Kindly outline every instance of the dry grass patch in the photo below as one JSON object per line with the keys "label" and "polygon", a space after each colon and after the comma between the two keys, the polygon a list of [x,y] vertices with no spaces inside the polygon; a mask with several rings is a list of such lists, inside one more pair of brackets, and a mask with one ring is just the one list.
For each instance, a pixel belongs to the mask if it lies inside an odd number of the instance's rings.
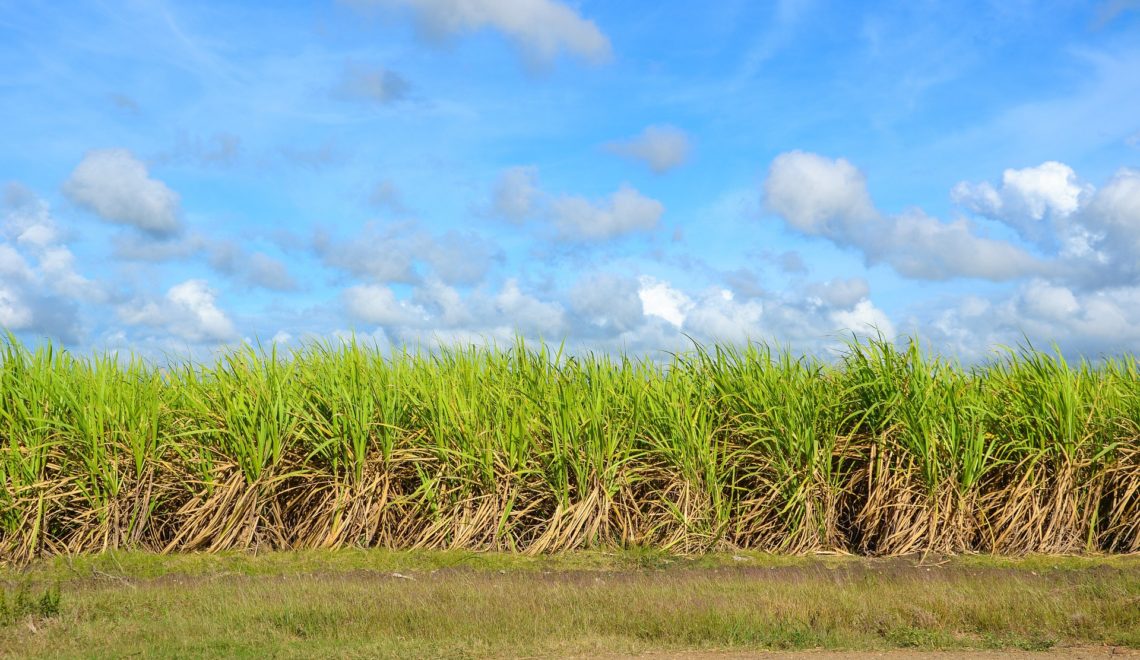
{"label": "dry grass patch", "polygon": [[62,580],[60,615],[37,623],[35,632],[21,624],[0,628],[0,648],[16,655],[64,657],[182,656],[373,657],[477,657],[585,655],[704,650],[823,649],[1043,649],[1081,645],[1140,646],[1140,566],[1128,558],[1100,562],[1092,559],[989,563],[981,557],[928,566],[911,560],[778,558],[732,555],[693,559],[659,557],[655,567],[636,568],[628,556],[573,556],[531,561],[504,554],[484,557],[480,566],[447,553],[359,553],[339,560],[335,552],[296,557],[289,553],[261,557],[241,556],[174,558],[168,570],[156,570],[153,557],[128,553],[106,562],[74,566],[73,578],[62,578],[67,564],[47,562],[6,578],[38,584]]}

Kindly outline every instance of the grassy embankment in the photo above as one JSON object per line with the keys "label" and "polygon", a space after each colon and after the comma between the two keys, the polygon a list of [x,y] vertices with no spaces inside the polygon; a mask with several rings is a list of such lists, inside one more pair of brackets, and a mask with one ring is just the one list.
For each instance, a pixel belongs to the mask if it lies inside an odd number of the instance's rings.
{"label": "grassy embankment", "polygon": [[58,657],[418,657],[546,656],[813,649],[870,650],[996,649],[1057,650],[1078,645],[1085,657],[1117,647],[1140,648],[1140,557],[1032,557],[1018,558],[963,556],[923,562],[916,559],[770,555],[752,552],[681,557],[646,549],[530,557],[513,552],[342,550],[160,555],[132,552],[43,559],[0,575],[10,594],[22,584],[33,597],[58,585],[61,595],[53,613],[27,613],[0,629],[0,655]]}
{"label": "grassy embankment", "polygon": [[1140,550],[1140,371],[1134,358],[1071,365],[1049,354],[1027,350],[970,370],[918,350],[877,342],[852,344],[841,358],[828,363],[753,346],[742,349],[716,346],[673,357],[667,364],[601,355],[567,358],[540,346],[383,355],[356,344],[313,345],[288,356],[238,350],[210,365],[180,364],[161,369],[141,361],[78,357],[46,346],[31,350],[10,339],[0,347],[0,560],[18,564],[36,557],[120,548],[159,551],[351,547],[479,549],[540,553],[586,548],[651,547],[686,553],[738,548],[792,553],[833,550],[878,556],[918,552],[1053,553],[1114,553]]}

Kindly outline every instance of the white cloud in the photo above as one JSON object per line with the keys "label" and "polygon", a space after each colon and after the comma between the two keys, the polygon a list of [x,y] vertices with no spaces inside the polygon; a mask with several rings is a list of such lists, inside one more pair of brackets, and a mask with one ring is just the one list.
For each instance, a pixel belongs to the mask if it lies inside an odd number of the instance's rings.
{"label": "white cloud", "polygon": [[519,223],[533,216],[537,213],[542,194],[537,185],[537,168],[530,166],[518,166],[506,169],[501,174],[494,188],[491,207],[494,214],[514,222]]}
{"label": "white cloud", "polygon": [[40,274],[47,286],[57,293],[72,299],[86,299],[92,302],[102,302],[107,296],[100,286],[78,273],[75,267],[75,256],[66,246],[44,246],[38,250],[38,263]]}
{"label": "white cloud", "polygon": [[145,165],[125,149],[103,149],[89,152],[64,184],[63,191],[74,203],[90,210],[109,222],[128,225],[153,234],[171,234],[179,231],[180,197],[162,182],[150,177]]}
{"label": "white cloud", "polygon": [[1076,220],[1098,237],[1098,247],[1122,261],[1130,260],[1135,273],[1140,252],[1140,170],[1123,168],[1091,196]]}
{"label": "white cloud", "polygon": [[11,184],[5,189],[3,222],[0,226],[0,327],[42,333],[72,341],[78,339],[79,324],[78,303],[102,303],[109,297],[104,286],[85,277],[78,272],[73,253],[63,242],[64,238],[46,203],[29,190],[17,184]]}
{"label": "white cloud", "polygon": [[500,251],[495,244],[479,235],[466,232],[449,231],[437,236],[421,235],[411,241],[411,251],[429,266],[433,275],[448,284],[475,284],[482,280],[495,261],[501,258]]}
{"label": "white cloud", "polygon": [[1024,287],[1021,292],[1021,304],[1030,317],[1052,321],[1062,321],[1075,315],[1080,309],[1080,305],[1072,291],[1065,287],[1053,285],[1043,280],[1033,280]]}
{"label": "white cloud", "polygon": [[1039,348],[1048,349],[1054,341],[1069,355],[1098,356],[1140,350],[1140,286],[1115,286],[1093,291],[1082,291],[1034,278],[1012,293],[990,300],[974,297],[965,297],[926,324],[923,331],[947,351],[968,359],[981,359],[1000,346],[1019,346],[1027,336]]}
{"label": "white cloud", "polygon": [[740,344],[752,340],[765,339],[762,325],[765,309],[764,302],[758,298],[738,302],[729,290],[713,288],[704,292],[691,307],[684,319],[682,329],[705,340]]}
{"label": "white cloud", "polygon": [[0,280],[0,327],[15,331],[28,329],[33,323],[34,316],[32,311],[25,302],[20,292],[13,287]]}
{"label": "white cloud", "polygon": [[267,289],[279,291],[290,291],[296,289],[297,285],[294,279],[283,262],[261,252],[253,252],[245,261],[244,274],[250,283]]}
{"label": "white cloud", "polygon": [[204,280],[189,280],[172,287],[168,290],[166,298],[173,306],[185,312],[195,322],[185,329],[177,332],[188,338],[197,338],[223,340],[229,339],[236,335],[232,321],[216,306],[216,294]]}
{"label": "white cloud", "polygon": [[413,290],[413,300],[423,308],[430,310],[437,324],[450,328],[473,324],[476,319],[461,295],[457,290],[436,279],[430,279]]}
{"label": "white cloud", "polygon": [[120,233],[112,237],[112,257],[125,261],[135,261],[155,263],[172,260],[187,259],[205,252],[214,252],[215,243],[198,233],[157,237],[132,233]]}
{"label": "white cloud", "polygon": [[564,310],[560,304],[553,302],[544,302],[535,297],[522,292],[516,279],[508,279],[495,299],[495,307],[502,321],[510,328],[531,336],[538,334],[549,339],[562,339],[566,330]]}
{"label": "white cloud", "polygon": [[849,308],[870,295],[870,288],[868,283],[864,278],[859,277],[837,278],[807,286],[807,293],[819,299],[821,303],[832,307]]}
{"label": "white cloud", "polygon": [[643,130],[641,134],[629,140],[610,143],[607,148],[614,153],[642,161],[658,174],[664,173],[681,165],[687,160],[691,149],[690,139],[684,131],[672,125],[651,125]]}
{"label": "white cloud", "polygon": [[414,12],[422,29],[434,37],[472,32],[487,28],[499,30],[532,57],[541,62],[551,61],[563,49],[595,63],[604,61],[610,57],[610,42],[593,22],[582,18],[574,9],[554,0],[345,0],[350,4],[361,7],[407,8]]}
{"label": "white cloud", "polygon": [[643,195],[630,186],[624,184],[606,200],[595,202],[576,196],[564,196],[554,201],[551,206],[551,216],[562,238],[588,240],[598,240],[610,238],[637,231],[645,231],[655,228],[664,210],[664,206],[658,201]]}
{"label": "white cloud", "polygon": [[427,317],[421,308],[397,299],[393,291],[388,287],[376,284],[364,284],[350,287],[344,291],[344,300],[348,313],[354,318],[372,324],[388,326],[420,325]]}
{"label": "white cloud", "polygon": [[31,280],[34,275],[31,267],[23,256],[13,247],[4,243],[0,243],[0,275],[4,279],[10,281],[16,280],[23,281]]}
{"label": "white cloud", "polygon": [[795,229],[805,234],[832,237],[845,236],[851,232],[849,225],[857,226],[877,220],[878,215],[867,192],[865,177],[854,165],[842,158],[834,160],[812,153],[794,151],[779,155],[773,160],[763,186],[765,204],[768,210],[781,216]]}
{"label": "white cloud", "polygon": [[408,249],[406,235],[412,226],[405,224],[382,226],[370,224],[357,236],[347,241],[337,241],[320,231],[313,239],[313,250],[326,266],[342,270],[355,277],[364,278],[377,282],[410,282],[415,279],[414,258]]}
{"label": "white cloud", "polygon": [[870,263],[887,262],[903,276],[920,279],[942,280],[957,277],[972,277],[997,281],[1014,279],[1045,271],[1047,267],[1023,249],[1006,242],[976,236],[967,222],[962,220],[945,223],[916,210],[897,216],[884,219],[844,238],[863,250]]}
{"label": "white cloud", "polygon": [[558,239],[576,241],[600,241],[639,231],[655,229],[664,211],[661,202],[643,195],[628,184],[621,184],[617,190],[606,198],[594,200],[575,195],[563,195],[554,199],[538,187],[538,170],[532,166],[506,168],[499,176],[492,193],[490,214],[520,224],[534,218],[542,218],[553,223]]}
{"label": "white cloud", "polygon": [[147,326],[164,331],[170,335],[193,343],[215,343],[231,341],[237,339],[238,334],[232,321],[217,305],[217,293],[202,279],[191,279],[172,286],[161,300],[139,300],[119,306],[118,313],[120,320],[129,325]]}
{"label": "white cloud", "polygon": [[232,239],[215,239],[196,233],[173,236],[157,237],[146,235],[120,234],[112,238],[113,256],[118,260],[157,263],[180,260],[203,258],[213,270],[244,284],[279,291],[291,291],[297,289],[297,284],[286,265],[278,259],[262,252],[250,252],[242,245]]}
{"label": "white cloud", "polygon": [[862,173],[845,159],[830,159],[814,154],[796,151],[783,154],[774,159],[763,187],[766,207],[781,217],[793,228],[805,234],[822,236],[841,246],[853,247],[861,251],[869,264],[884,262],[906,277],[937,280],[958,277],[973,277],[995,280],[1007,280],[1043,272],[1046,266],[1022,249],[1009,243],[977,236],[964,220],[944,223],[915,209],[897,216],[884,216],[872,204]]}
{"label": "white cloud", "polygon": [[643,303],[640,294],[640,286],[638,280],[605,273],[599,273],[580,278],[570,290],[568,294],[571,309],[588,323],[611,334],[633,330],[644,321]]}
{"label": "white cloud", "polygon": [[412,283],[420,281],[426,275],[417,270],[417,265],[427,266],[428,274],[448,284],[473,284],[482,280],[495,261],[502,258],[498,246],[480,235],[468,232],[449,231],[440,235],[433,235],[419,228],[418,223],[403,222],[385,224],[369,223],[356,236],[344,241],[337,240],[319,231],[312,241],[313,252],[326,266],[340,270],[352,276],[380,283]]}
{"label": "white cloud", "polygon": [[694,305],[693,301],[684,293],[672,287],[666,282],[660,281],[648,276],[639,277],[640,284],[638,294],[643,307],[643,314],[647,316],[653,316],[661,318],[678,328],[682,325],[688,312]]}
{"label": "white cloud", "polygon": [[978,184],[960,183],[954,190],[954,199],[972,211],[1015,227],[1025,237],[1052,253],[1048,268],[1039,274],[1066,283],[1095,288],[1135,283],[1140,275],[1140,261],[1135,256],[1140,251],[1140,170],[1122,168],[1100,188],[1081,182],[1074,171],[1062,163],[1048,162],[1038,167],[1021,170],[1006,170],[1000,189],[986,182]]}
{"label": "white cloud", "polygon": [[737,297],[732,291],[718,287],[710,287],[694,295],[681,291],[668,282],[643,275],[639,292],[646,316],[663,319],[676,329],[703,342],[741,343],[751,341],[789,342],[797,350],[816,350],[836,344],[844,334],[875,335],[876,329],[889,339],[896,335],[895,326],[887,314],[870,300],[867,283],[857,278],[809,284],[803,290],[780,293],[764,293],[744,298]]}
{"label": "white cloud", "polygon": [[1055,161],[1048,161],[1038,166],[1018,170],[1009,168],[1003,172],[1001,187],[996,188],[988,182],[976,184],[961,181],[952,189],[951,196],[954,201],[975,213],[1006,223],[1018,230],[1028,240],[1040,241],[1057,230],[1047,231],[1042,222],[1051,219],[1057,225],[1078,210],[1083,196],[1089,192],[1090,187],[1079,182],[1074,171],[1066,165]]}
{"label": "white cloud", "polygon": [[544,300],[523,290],[517,279],[507,279],[498,291],[493,292],[481,287],[465,295],[437,280],[430,280],[414,288],[409,298],[401,299],[391,288],[374,284],[355,285],[344,292],[344,305],[352,318],[381,326],[387,338],[393,342],[417,343],[429,339],[437,343],[456,341],[464,343],[509,342],[518,334],[531,338],[543,337],[548,340],[559,341],[567,337],[570,330],[563,305],[556,300]]}
{"label": "white cloud", "polygon": [[837,329],[863,336],[875,336],[880,335],[887,340],[893,340],[896,335],[894,326],[889,317],[869,300],[863,299],[858,302],[849,310],[836,310],[830,313],[830,317],[836,325]]}

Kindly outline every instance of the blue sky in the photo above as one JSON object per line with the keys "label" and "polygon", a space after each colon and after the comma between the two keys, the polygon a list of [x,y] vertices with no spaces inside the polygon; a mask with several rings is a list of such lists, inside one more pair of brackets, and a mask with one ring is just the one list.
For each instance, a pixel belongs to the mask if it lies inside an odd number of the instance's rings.
{"label": "blue sky", "polygon": [[1140,349],[1140,2],[781,2],[649,3],[537,0],[356,0],[302,3],[0,2],[0,323],[31,342],[49,338],[77,349],[204,353],[246,341],[296,342],[355,333],[383,344],[510,340],[516,332],[589,349],[647,351],[675,348],[689,341],[771,340],[807,351],[825,350],[846,334],[918,335],[939,351],[973,360],[1024,337],[1090,357]]}

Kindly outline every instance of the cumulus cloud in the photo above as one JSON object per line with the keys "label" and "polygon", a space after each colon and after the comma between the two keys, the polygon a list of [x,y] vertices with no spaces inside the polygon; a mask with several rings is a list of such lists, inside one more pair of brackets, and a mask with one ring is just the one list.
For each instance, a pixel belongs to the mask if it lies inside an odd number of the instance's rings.
{"label": "cumulus cloud", "polygon": [[541,337],[556,341],[567,338],[569,330],[566,313],[561,303],[555,300],[545,300],[524,289],[517,279],[507,279],[497,291],[482,286],[465,294],[435,279],[430,279],[412,288],[411,295],[401,297],[389,287],[374,284],[356,285],[344,291],[343,302],[352,319],[379,326],[387,342],[395,343],[418,343],[428,339],[444,344],[457,341],[463,343],[510,342],[517,332],[531,339]]}
{"label": "cumulus cloud", "polygon": [[287,267],[282,261],[262,252],[250,252],[243,246],[232,240],[211,240],[196,236],[197,249],[206,255],[211,266],[217,271],[247,285],[278,291],[291,291],[297,289],[297,284]]}
{"label": "cumulus cloud", "polygon": [[791,341],[797,350],[814,350],[837,343],[844,335],[874,336],[879,333],[889,339],[895,336],[895,327],[888,315],[871,301],[866,283],[857,279],[809,284],[803,291],[767,292],[745,297],[738,296],[732,290],[715,286],[693,293],[682,291],[669,282],[644,275],[640,280],[639,294],[646,317],[661,319],[680,332],[704,342]]}
{"label": "cumulus cloud", "polygon": [[143,299],[120,305],[117,311],[121,321],[128,325],[150,327],[192,343],[220,343],[237,339],[237,332],[232,321],[217,305],[217,293],[203,279],[191,279],[172,286],[161,300]]}
{"label": "cumulus cloud", "polygon": [[296,282],[283,262],[262,252],[253,252],[249,257],[242,272],[251,284],[271,290],[282,291],[290,291],[297,288]]}
{"label": "cumulus cloud", "polygon": [[482,236],[467,232],[449,231],[435,237],[425,234],[415,237],[411,240],[412,249],[430,268],[430,272],[444,282],[450,284],[474,284],[481,281],[493,263],[501,258],[497,246]]}
{"label": "cumulus cloud", "polygon": [[566,330],[564,310],[560,303],[543,301],[536,297],[523,292],[520,288],[517,280],[512,278],[506,281],[502,289],[494,299],[495,308],[501,321],[497,325],[505,325],[526,334],[542,336],[546,338],[562,338]]}
{"label": "cumulus cloud", "polygon": [[766,334],[762,324],[765,311],[764,301],[755,298],[742,301],[737,300],[730,290],[713,288],[702,293],[691,306],[683,321],[682,326],[685,331],[706,341],[724,342],[737,344],[764,339]]}
{"label": "cumulus cloud", "polygon": [[1014,292],[987,298],[967,295],[923,325],[923,332],[945,350],[970,360],[986,359],[1001,346],[1011,347],[1021,345],[1027,337],[1042,349],[1055,342],[1069,355],[1093,357],[1140,350],[1140,286],[1113,286],[1098,290],[1084,291],[1036,278],[1021,285]]}
{"label": "cumulus cloud", "polygon": [[683,164],[687,160],[691,147],[690,139],[684,131],[672,125],[653,125],[646,128],[637,136],[629,140],[614,142],[607,145],[607,149],[616,154],[642,161],[656,173],[662,174]]}
{"label": "cumulus cloud", "polygon": [[1063,163],[1047,162],[1037,167],[1004,172],[1000,188],[988,183],[960,183],[954,188],[953,199],[974,213],[1013,226],[1024,237],[1051,253],[1050,271],[1041,275],[1063,282],[1087,288],[1095,288],[1135,283],[1140,276],[1140,261],[1135,256],[1140,249],[1140,170],[1121,168],[1100,188],[1081,182],[1074,171]]}
{"label": "cumulus cloud", "polygon": [[844,236],[860,225],[878,220],[878,214],[871,201],[863,174],[850,162],[842,158],[833,160],[816,154],[794,151],[779,155],[773,160],[764,184],[764,201],[768,210],[782,217],[791,227],[805,234],[831,237]]}
{"label": "cumulus cloud", "polygon": [[380,105],[390,104],[406,98],[411,88],[410,84],[404,77],[392,70],[379,66],[368,66],[357,64],[347,64],[343,72],[342,76],[333,93],[335,97],[345,100],[365,102]]}
{"label": "cumulus cloud", "polygon": [[963,219],[946,224],[915,209],[894,217],[882,214],[873,206],[863,174],[848,161],[796,151],[780,155],[772,163],[763,187],[766,208],[781,217],[793,228],[804,234],[824,237],[838,245],[861,250],[869,264],[886,263],[906,277],[938,280],[959,277],[971,277],[994,280],[1008,280],[1044,272],[1046,266],[1024,250],[1007,242],[977,236]]}
{"label": "cumulus cloud", "polygon": [[475,315],[461,294],[454,288],[445,284],[437,279],[432,278],[414,288],[412,300],[422,308],[428,310],[437,325],[446,328],[455,328],[469,326],[475,323]]}
{"label": "cumulus cloud", "polygon": [[[925,279],[964,277],[1021,281],[1011,293],[994,293],[992,297],[962,296],[937,313],[912,320],[914,327],[954,353],[974,359],[984,357],[979,351],[999,344],[1016,345],[1025,337],[1045,342],[1057,341],[1074,354],[1114,353],[1139,346],[1135,302],[1140,292],[1140,171],[1123,167],[1099,188],[1081,180],[1069,166],[1052,160],[1033,167],[1004,170],[999,182],[960,183],[951,190],[952,200],[984,221],[1007,225],[1042,254],[1033,256],[1016,242],[1000,241],[977,235],[975,226],[963,218],[946,223],[915,209],[893,216],[880,213],[871,202],[862,173],[847,161],[794,151],[776,158],[764,186],[766,207],[803,234],[820,236],[862,252],[868,263],[887,263],[903,276]],[[837,325],[872,324],[885,332],[892,320],[875,312],[858,286],[832,284],[812,286],[808,293],[824,305],[855,305],[828,314]]]}
{"label": "cumulus cloud", "polygon": [[366,284],[349,287],[344,293],[344,302],[350,317],[372,324],[383,326],[396,326],[419,325],[426,319],[426,315],[422,309],[405,301],[398,300],[392,290],[386,286],[375,284]]}
{"label": "cumulus cloud", "polygon": [[108,296],[104,286],[80,274],[73,253],[63,240],[63,235],[51,213],[49,206],[28,189],[18,184],[9,184],[5,190],[3,206],[3,222],[0,226],[0,327],[16,331],[43,333],[70,341],[78,341],[79,325],[79,302],[96,303],[104,302]]}
{"label": "cumulus cloud", "polygon": [[639,279],[640,285],[638,294],[645,315],[658,317],[679,328],[683,323],[688,312],[694,305],[693,301],[683,292],[672,287],[669,283],[657,280],[648,276],[643,276]]}
{"label": "cumulus cloud", "polygon": [[262,252],[250,252],[242,245],[232,239],[216,239],[195,233],[176,236],[156,237],[145,235],[121,234],[112,238],[112,254],[117,260],[155,263],[202,258],[215,271],[244,284],[279,291],[291,291],[297,289],[297,284],[286,265],[278,259]]}
{"label": "cumulus cloud", "polygon": [[[318,232],[312,241],[312,250],[325,265],[357,278],[366,279],[376,283],[411,283],[420,281],[428,274],[448,284],[474,284],[482,279],[495,261],[501,258],[500,251],[495,244],[479,235],[468,232],[449,231],[436,236],[421,229],[414,222],[383,224],[369,223],[358,235],[348,240],[337,240],[322,232]],[[426,266],[426,274],[417,270],[417,265]]]}
{"label": "cumulus cloud", "polygon": [[807,287],[807,292],[827,305],[844,308],[848,308],[869,297],[870,289],[868,282],[859,276],[850,278],[837,278],[818,283],[812,284]]}
{"label": "cumulus cloud", "polygon": [[33,313],[21,294],[10,285],[4,282],[0,282],[0,327],[16,331],[28,329],[32,324],[34,317]]}
{"label": "cumulus cloud", "polygon": [[339,242],[320,230],[314,237],[312,247],[314,252],[326,266],[341,270],[355,277],[368,279],[375,282],[412,282],[415,278],[413,257],[407,247],[403,237],[407,232],[408,224],[383,226],[369,225],[356,238]]}
{"label": "cumulus cloud", "polygon": [[548,62],[561,52],[566,51],[596,63],[607,60],[610,55],[610,42],[592,21],[585,19],[564,3],[553,0],[345,0],[350,4],[361,8],[376,7],[409,10],[415,14],[418,24],[427,35],[438,38],[491,28],[501,32],[531,57],[540,62]]}
{"label": "cumulus cloud", "polygon": [[520,224],[537,213],[542,195],[537,184],[537,168],[530,166],[519,166],[506,169],[500,175],[494,187],[491,205],[492,214]]}
{"label": "cumulus cloud", "polygon": [[887,314],[873,305],[870,300],[864,299],[859,301],[849,310],[842,309],[834,310],[829,315],[836,327],[850,333],[861,336],[880,336],[889,341],[895,338],[896,332],[893,324]]}
{"label": "cumulus cloud", "polygon": [[180,197],[162,182],[151,178],[145,165],[126,149],[96,149],[88,153],[64,184],[63,191],[70,200],[109,222],[131,226],[151,234],[168,235],[180,230]]}
{"label": "cumulus cloud", "polygon": [[579,240],[602,240],[638,231],[647,231],[656,227],[664,210],[663,203],[643,195],[630,186],[624,184],[605,200],[593,201],[577,196],[564,196],[552,202],[550,213],[557,229],[563,238]]}
{"label": "cumulus cloud", "polygon": [[724,280],[729,286],[735,295],[743,297],[745,299],[757,298],[765,296],[767,292],[766,288],[761,283],[759,274],[752,270],[747,268],[739,268],[734,270],[724,273]]}
{"label": "cumulus cloud", "polygon": [[530,166],[510,167],[501,172],[493,188],[489,214],[519,224],[534,219],[541,219],[550,223],[554,229],[553,238],[572,241],[601,241],[640,231],[647,231],[656,228],[664,211],[664,204],[643,194],[624,182],[615,192],[602,199],[592,200],[582,196],[565,194],[555,197],[539,188],[537,168]]}
{"label": "cumulus cloud", "polygon": [[1117,172],[1108,182],[1089,197],[1087,202],[1076,216],[1076,221],[1083,230],[1092,250],[1111,259],[1119,266],[1123,266],[1125,278],[1130,279],[1140,274],[1140,224],[1140,170],[1125,168]]}
{"label": "cumulus cloud", "polygon": [[886,262],[903,276],[919,279],[942,280],[957,277],[971,277],[998,281],[1014,279],[1045,271],[1047,266],[1021,248],[1003,241],[977,237],[965,219],[944,223],[916,209],[865,228],[870,231],[865,234],[853,234],[845,239],[862,248],[870,263]]}
{"label": "cumulus cloud", "polygon": [[644,310],[640,292],[640,284],[636,279],[607,273],[595,273],[581,278],[573,285],[568,294],[569,303],[573,312],[583,317],[586,323],[609,334],[614,334],[633,330],[644,321]]}
{"label": "cumulus cloud", "polygon": [[988,182],[977,183],[959,182],[950,193],[955,202],[976,213],[1009,224],[1028,240],[1041,241],[1048,237],[1045,221],[1049,219],[1059,222],[1073,214],[1080,206],[1082,196],[1087,195],[1090,187],[1079,182],[1074,171],[1062,163],[1050,161],[1035,167],[1020,169],[1008,169],[1003,172],[1001,186],[996,188]]}
{"label": "cumulus cloud", "polygon": [[132,233],[121,233],[112,237],[112,256],[118,260],[156,263],[175,260],[187,259],[206,252],[211,252],[212,241],[197,233],[185,234],[177,236],[154,237]]}

